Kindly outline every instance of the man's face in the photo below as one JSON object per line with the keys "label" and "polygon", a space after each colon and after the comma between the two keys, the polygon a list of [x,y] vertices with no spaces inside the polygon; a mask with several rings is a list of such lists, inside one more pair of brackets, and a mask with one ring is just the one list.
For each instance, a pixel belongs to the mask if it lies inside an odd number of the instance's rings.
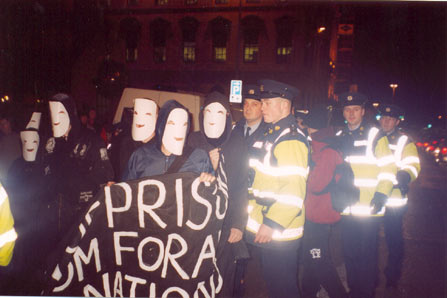
{"label": "man's face", "polygon": [[343,115],[349,126],[354,127],[359,125],[362,121],[365,111],[363,107],[359,105],[352,105],[344,107],[343,111]]}
{"label": "man's face", "polygon": [[281,119],[282,117],[281,107],[283,99],[279,97],[274,98],[262,99],[262,107],[261,109],[264,120],[267,123],[275,123]]}
{"label": "man's face", "polygon": [[382,129],[385,133],[389,133],[392,132],[399,123],[399,120],[396,118],[388,116],[381,116],[379,122]]}
{"label": "man's face", "polygon": [[243,115],[247,122],[256,122],[262,118],[262,113],[261,109],[262,105],[261,101],[253,99],[246,98],[244,101],[243,110]]}

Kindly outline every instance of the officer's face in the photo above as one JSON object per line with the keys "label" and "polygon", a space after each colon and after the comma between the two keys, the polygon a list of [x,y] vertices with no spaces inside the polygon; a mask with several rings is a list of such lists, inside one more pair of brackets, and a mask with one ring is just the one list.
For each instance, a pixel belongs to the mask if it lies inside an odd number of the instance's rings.
{"label": "officer's face", "polygon": [[392,132],[399,123],[399,120],[396,118],[388,116],[382,116],[379,121],[380,125],[382,129],[385,133],[389,133]]}
{"label": "officer's face", "polygon": [[355,127],[359,125],[362,121],[365,111],[363,107],[359,105],[352,105],[344,107],[343,111],[343,115],[345,119],[348,123],[348,126],[353,127]]}
{"label": "officer's face", "polygon": [[246,98],[244,101],[243,111],[243,115],[246,120],[249,124],[251,122],[255,123],[262,118],[262,110],[261,112],[262,103],[258,100]]}
{"label": "officer's face", "polygon": [[262,105],[261,109],[264,120],[267,123],[275,123],[281,119],[282,117],[282,109],[283,99],[279,97],[274,98],[262,99]]}

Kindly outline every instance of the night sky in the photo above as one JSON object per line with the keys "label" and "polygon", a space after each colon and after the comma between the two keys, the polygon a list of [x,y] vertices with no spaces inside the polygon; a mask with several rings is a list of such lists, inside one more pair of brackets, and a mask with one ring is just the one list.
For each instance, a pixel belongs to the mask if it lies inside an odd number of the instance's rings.
{"label": "night sky", "polygon": [[[429,123],[439,115],[447,117],[446,92],[446,18],[447,2],[434,2],[430,1],[412,2],[389,1],[371,2],[354,2],[344,2],[344,7],[355,16],[353,71],[353,83],[357,84],[360,92],[364,93],[374,101],[390,102],[392,95],[392,89],[388,86],[393,82],[399,85],[396,91],[394,102],[404,108],[407,113],[406,117],[407,123]],[[3,9],[1,15],[2,19],[14,24],[20,34],[15,34],[18,44],[26,40],[26,36],[23,32],[31,32],[39,27],[35,24],[28,11],[45,11],[46,16],[52,15],[53,20],[54,4],[50,1],[41,1],[49,5],[45,9],[38,5],[39,1],[22,1],[10,0],[2,3],[9,3],[9,9]],[[16,80],[22,82],[23,86],[18,88],[27,89],[26,82],[32,82],[27,76],[33,75],[31,69],[38,69],[38,63],[17,57],[12,57],[22,79]],[[78,29],[80,24],[84,24],[88,10],[82,10],[82,14],[75,15],[74,27]],[[30,74],[24,74],[24,69],[16,64],[21,62]],[[326,7],[328,2],[312,2],[317,8],[320,3]],[[10,74],[2,74],[1,78],[10,79]],[[77,39],[75,45],[84,44]],[[35,52],[28,59],[35,59]],[[77,35],[82,37],[89,36],[81,33]],[[60,74],[55,79],[64,78]],[[67,18],[60,16],[63,21]]]}
{"label": "night sky", "polygon": [[419,123],[428,123],[439,115],[447,116],[446,103],[446,7],[446,3],[432,2],[406,3],[392,2],[353,6],[356,18],[353,79],[358,85],[360,91],[366,94],[373,100],[389,102],[392,100],[392,90],[389,83],[398,83],[395,95],[395,103],[407,110],[406,120]]}

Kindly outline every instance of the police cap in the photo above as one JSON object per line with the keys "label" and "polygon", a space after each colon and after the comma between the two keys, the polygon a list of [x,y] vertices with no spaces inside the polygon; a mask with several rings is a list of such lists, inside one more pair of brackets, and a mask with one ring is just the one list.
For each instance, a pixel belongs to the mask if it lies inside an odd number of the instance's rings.
{"label": "police cap", "polygon": [[261,98],[261,92],[259,87],[260,86],[247,84],[248,85],[244,85],[242,89],[243,91],[243,100],[248,99],[246,98],[251,99],[260,100]]}
{"label": "police cap", "polygon": [[364,95],[360,93],[354,92],[348,92],[339,95],[339,103],[342,108],[347,106],[354,105],[358,105],[363,106],[365,105],[367,101],[367,97]]}
{"label": "police cap", "polygon": [[259,81],[260,88],[261,94],[261,98],[272,98],[279,97],[287,99],[291,101],[299,95],[299,90],[293,86],[280,82],[272,80],[265,79]]}
{"label": "police cap", "polygon": [[379,114],[382,116],[387,116],[399,119],[404,114],[403,110],[399,107],[395,105],[391,104],[383,104],[379,106]]}

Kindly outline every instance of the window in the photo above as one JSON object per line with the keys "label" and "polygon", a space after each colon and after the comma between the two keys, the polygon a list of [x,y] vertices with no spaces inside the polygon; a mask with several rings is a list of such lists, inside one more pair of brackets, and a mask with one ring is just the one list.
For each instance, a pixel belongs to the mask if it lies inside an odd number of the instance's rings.
{"label": "window", "polygon": [[183,50],[182,54],[184,63],[194,63],[196,60],[196,41],[195,43],[197,28],[198,30],[199,23],[196,18],[190,17],[183,17],[179,22],[180,27],[182,32],[183,46]]}
{"label": "window", "polygon": [[156,5],[167,5],[169,0],[156,0]]}
{"label": "window", "polygon": [[217,62],[225,62],[226,60],[226,49],[227,51],[226,47],[214,47],[214,61]]}
{"label": "window", "polygon": [[259,49],[258,45],[252,44],[246,44],[244,48],[244,62],[257,62],[257,57]]}
{"label": "window", "polygon": [[162,46],[157,46],[159,47],[154,47],[153,52],[154,50],[154,57],[153,55],[154,61],[154,62],[158,63],[162,63],[166,61],[166,47]]}
{"label": "window", "polygon": [[138,57],[138,45],[140,37],[141,26],[137,19],[133,18],[124,18],[120,23],[120,27],[119,34],[120,38],[124,40],[126,45],[125,55],[127,62],[135,62]]}
{"label": "window", "polygon": [[291,63],[292,51],[293,40],[294,24],[294,19],[289,16],[285,16],[275,20],[277,39],[277,49],[276,51],[277,63],[284,64]]}
{"label": "window", "polygon": [[184,42],[183,51],[183,58],[184,62],[188,63],[195,62],[195,42]]}
{"label": "window", "polygon": [[166,45],[168,36],[170,36],[171,32],[171,28],[169,22],[161,18],[158,18],[150,23],[150,31],[151,41],[153,48],[153,58],[154,62],[158,63],[162,63],[167,60],[166,49]]}
{"label": "window", "polygon": [[257,16],[253,15],[248,15],[241,20],[241,24],[243,36],[244,48],[243,61],[249,63],[253,63],[258,62],[259,42],[259,38],[260,34],[266,32],[264,21]]}
{"label": "window", "polygon": [[283,64],[284,63],[288,63],[290,62],[290,58],[292,51],[292,47],[277,47],[277,63]]}
{"label": "window", "polygon": [[206,36],[207,35],[211,35],[212,39],[213,58],[215,62],[225,62],[227,59],[227,41],[229,37],[231,28],[231,22],[223,17],[217,17],[209,22]]}
{"label": "window", "polygon": [[126,51],[126,61],[129,62],[135,62],[137,60],[138,56],[138,50],[135,48],[127,48]]}

